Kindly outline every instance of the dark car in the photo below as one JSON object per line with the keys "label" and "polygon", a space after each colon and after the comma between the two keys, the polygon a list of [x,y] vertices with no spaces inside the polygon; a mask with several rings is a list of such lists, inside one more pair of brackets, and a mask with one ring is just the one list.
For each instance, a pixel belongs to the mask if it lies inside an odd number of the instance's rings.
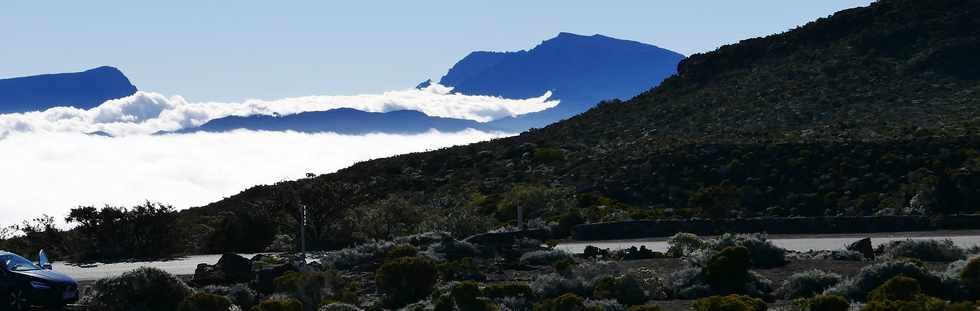
{"label": "dark car", "polygon": [[27,259],[9,252],[0,251],[0,296],[0,302],[5,303],[0,306],[0,310],[28,310],[34,307],[41,307],[55,309],[59,309],[78,300],[79,296],[77,282],[69,276],[51,270],[51,268],[42,252],[40,256],[40,262],[36,264]]}

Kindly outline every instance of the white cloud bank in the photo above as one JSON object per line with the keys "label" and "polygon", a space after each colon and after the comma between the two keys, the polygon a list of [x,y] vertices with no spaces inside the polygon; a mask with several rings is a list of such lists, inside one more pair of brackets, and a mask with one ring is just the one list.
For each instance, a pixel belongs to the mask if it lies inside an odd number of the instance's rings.
{"label": "white cloud bank", "polygon": [[147,200],[166,203],[181,208],[203,205],[237,193],[251,186],[301,178],[308,172],[329,173],[364,160],[481,141],[509,135],[501,133],[489,133],[472,130],[454,133],[431,132],[417,135],[398,135],[376,134],[363,135],[309,134],[290,132],[257,132],[241,130],[227,133],[202,133],[154,136],[140,135],[113,138],[73,133],[12,133],[0,141],[0,225],[13,224],[46,213],[62,220],[69,209],[81,205],[97,205],[109,204],[130,206]]}
{"label": "white cloud bank", "polygon": [[507,99],[489,96],[474,96],[451,93],[451,88],[435,84],[423,89],[412,89],[386,92],[381,94],[342,96],[309,96],[268,101],[262,100],[249,100],[238,103],[203,102],[192,103],[179,96],[168,97],[160,94],[141,91],[129,97],[108,101],[98,107],[87,110],[64,107],[53,108],[42,112],[0,115],[0,140],[12,133],[34,132],[39,133],[88,133],[100,131],[119,136],[150,134],[160,131],[170,131],[199,126],[207,121],[228,116],[271,115],[275,114],[286,115],[310,111],[322,111],[339,108],[351,108],[371,112],[386,112],[396,110],[417,110],[431,116],[466,119],[482,122],[544,110],[558,105],[558,100],[549,100],[550,92],[536,98],[522,99]]}

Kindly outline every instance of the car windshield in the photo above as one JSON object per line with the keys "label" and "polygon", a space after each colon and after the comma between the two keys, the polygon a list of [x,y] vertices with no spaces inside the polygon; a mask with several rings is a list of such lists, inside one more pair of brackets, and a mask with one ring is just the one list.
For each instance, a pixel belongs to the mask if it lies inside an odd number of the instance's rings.
{"label": "car windshield", "polygon": [[10,255],[6,256],[0,257],[0,261],[3,261],[9,271],[22,271],[41,270],[42,268],[36,265],[30,261],[22,257],[14,255]]}

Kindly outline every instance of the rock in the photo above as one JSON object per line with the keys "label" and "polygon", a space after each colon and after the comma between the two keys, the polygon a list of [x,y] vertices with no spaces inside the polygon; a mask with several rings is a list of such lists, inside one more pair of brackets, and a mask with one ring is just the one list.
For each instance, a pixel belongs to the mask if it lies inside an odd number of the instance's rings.
{"label": "rock", "polygon": [[242,256],[231,253],[224,253],[215,266],[222,271],[225,277],[225,282],[232,283],[246,283],[252,281],[254,274],[252,268],[252,261]]}
{"label": "rock", "polygon": [[214,265],[210,265],[203,263],[198,265],[195,271],[192,281],[195,284],[201,286],[220,284],[224,282],[225,277],[221,270]]}
{"label": "rock", "polygon": [[858,252],[862,254],[867,259],[873,260],[875,257],[874,251],[871,239],[872,238],[868,237],[857,241],[847,246],[847,250]]}
{"label": "rock", "polygon": [[533,239],[543,241],[549,237],[549,231],[545,229],[533,229],[529,230],[509,232],[494,232],[479,234],[464,239],[464,242],[466,242],[485,247],[511,247],[517,240],[525,238]]}

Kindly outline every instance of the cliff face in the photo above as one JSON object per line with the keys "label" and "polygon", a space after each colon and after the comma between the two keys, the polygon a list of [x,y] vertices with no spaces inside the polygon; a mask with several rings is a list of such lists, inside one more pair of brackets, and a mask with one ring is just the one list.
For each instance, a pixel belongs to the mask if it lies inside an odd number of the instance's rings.
{"label": "cliff face", "polygon": [[6,79],[0,80],[0,113],[14,113],[46,110],[53,107],[64,106],[86,109],[98,106],[107,100],[120,98],[134,94],[138,90],[121,71],[112,67],[99,67],[94,69],[73,73],[50,74]]}

